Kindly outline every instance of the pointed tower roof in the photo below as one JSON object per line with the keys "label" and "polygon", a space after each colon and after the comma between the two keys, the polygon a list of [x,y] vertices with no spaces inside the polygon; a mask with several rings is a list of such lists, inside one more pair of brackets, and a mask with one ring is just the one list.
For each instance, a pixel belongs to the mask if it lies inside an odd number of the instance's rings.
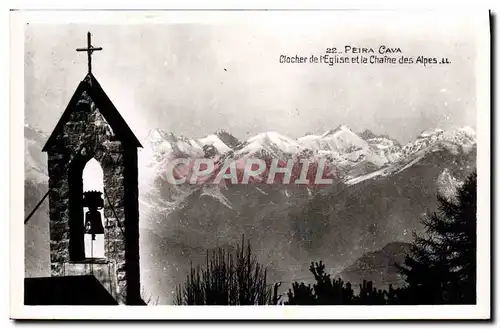
{"label": "pointed tower roof", "polygon": [[44,152],[48,151],[48,150],[55,141],[59,133],[61,133],[63,127],[69,119],[71,114],[75,109],[81,97],[83,92],[88,92],[87,93],[96,105],[100,112],[116,134],[119,140],[120,140],[128,147],[142,147],[139,141],[111,101],[104,91],[99,83],[92,73],[88,73],[78,86],[70,101],[61,117],[46,143],[42,150]]}

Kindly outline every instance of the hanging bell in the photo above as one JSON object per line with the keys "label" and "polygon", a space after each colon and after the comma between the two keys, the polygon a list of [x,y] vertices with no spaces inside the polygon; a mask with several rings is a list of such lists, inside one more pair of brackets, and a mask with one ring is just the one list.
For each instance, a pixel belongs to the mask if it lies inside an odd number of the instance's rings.
{"label": "hanging bell", "polygon": [[103,226],[100,212],[97,210],[103,208],[103,201],[101,197],[102,192],[94,191],[84,192],[84,201],[83,205],[89,209],[86,213],[85,220],[85,233],[92,234],[92,240],[95,240],[95,234],[104,234],[104,228]]}
{"label": "hanging bell", "polygon": [[95,209],[90,209],[86,214],[85,228],[85,232],[88,234],[93,234],[91,235],[100,234],[104,234],[104,228],[102,224],[102,221],[100,212]]}

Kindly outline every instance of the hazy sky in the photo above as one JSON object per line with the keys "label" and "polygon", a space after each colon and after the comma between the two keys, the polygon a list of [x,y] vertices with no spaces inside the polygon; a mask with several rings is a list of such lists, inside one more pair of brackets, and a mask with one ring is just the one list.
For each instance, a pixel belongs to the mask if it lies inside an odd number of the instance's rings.
{"label": "hazy sky", "polygon": [[[355,131],[370,129],[376,133],[387,133],[402,142],[415,138],[422,130],[437,127],[445,129],[465,125],[475,127],[475,56],[474,35],[464,21],[422,21],[419,28],[383,21],[366,24],[341,24],[332,20],[331,24],[193,25],[49,25],[31,24],[26,26],[25,53],[25,116],[27,122],[44,131],[51,132],[78,84],[88,71],[86,53],[76,53],[75,48],[86,46],[86,31],[93,32],[93,45],[105,48],[93,56],[93,73],[140,140],[145,137],[149,129],[158,128],[191,137],[201,137],[222,127],[241,139],[262,131],[275,131],[297,138],[308,132],[320,133],[344,123]],[[309,56],[313,53],[320,56],[328,46],[342,48],[347,44],[377,49],[382,44],[402,48],[404,56],[446,56],[452,61],[451,65],[425,67],[418,65],[365,65],[279,64],[280,54]]]}

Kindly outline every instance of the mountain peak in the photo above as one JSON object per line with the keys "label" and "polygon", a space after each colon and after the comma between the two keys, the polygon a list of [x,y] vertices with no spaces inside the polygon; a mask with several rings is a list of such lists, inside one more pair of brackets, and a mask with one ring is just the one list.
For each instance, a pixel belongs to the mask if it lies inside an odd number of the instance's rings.
{"label": "mountain peak", "polygon": [[374,138],[381,137],[376,135],[371,131],[372,130],[366,129],[361,133],[359,135],[360,137],[366,140],[373,138]]}
{"label": "mountain peak", "polygon": [[322,135],[322,137],[323,137],[335,134],[339,132],[346,132],[354,134],[354,133],[348,126],[344,125],[340,125],[333,129],[329,130]]}
{"label": "mountain peak", "polygon": [[422,131],[418,137],[416,138],[427,138],[432,136],[436,136],[440,135],[444,133],[444,130],[439,128],[434,128],[436,129],[431,129]]}
{"label": "mountain peak", "polygon": [[367,129],[358,135],[362,138],[367,141],[372,145],[378,145],[383,148],[390,147],[401,147],[401,144],[396,140],[390,137],[389,135],[385,134],[377,134],[373,133],[371,130]]}
{"label": "mountain peak", "polygon": [[219,154],[222,154],[230,151],[232,148],[229,146],[227,144],[218,134],[212,134],[202,138],[198,139],[198,143],[202,148],[206,146],[210,146],[214,147]]}
{"label": "mountain peak", "polygon": [[147,139],[151,141],[158,141],[163,140],[164,137],[166,133],[162,129],[158,128],[150,129],[147,135]]}
{"label": "mountain peak", "polygon": [[235,137],[233,135],[222,129],[218,129],[215,134],[219,139],[231,149],[235,149],[240,145],[240,141]]}
{"label": "mountain peak", "polygon": [[269,131],[267,132],[263,132],[256,135],[250,138],[248,141],[257,140],[271,140],[271,141],[275,140],[284,139],[291,140],[291,139],[277,132],[273,131]]}
{"label": "mountain peak", "polygon": [[465,127],[458,128],[457,131],[465,134],[471,137],[475,137],[476,136],[476,132],[475,129],[469,126],[463,126]]}
{"label": "mountain peak", "polygon": [[258,152],[263,151],[274,156],[284,153],[290,154],[294,154],[300,150],[300,146],[297,141],[286,136],[272,131],[260,133],[250,138],[245,142],[245,146],[238,151],[239,154],[254,154]]}

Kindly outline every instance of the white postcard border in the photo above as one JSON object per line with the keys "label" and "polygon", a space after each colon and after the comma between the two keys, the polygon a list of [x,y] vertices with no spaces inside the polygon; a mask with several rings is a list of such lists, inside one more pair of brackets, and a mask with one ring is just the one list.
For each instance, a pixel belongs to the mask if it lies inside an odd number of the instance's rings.
{"label": "white postcard border", "polygon": [[[10,150],[11,164],[10,195],[11,199],[10,226],[10,278],[11,318],[23,319],[66,319],[81,318],[104,319],[397,319],[481,319],[490,317],[490,255],[490,137],[490,44],[488,12],[484,10],[473,16],[477,18],[475,27],[478,31],[477,80],[477,134],[478,156],[477,160],[478,182],[478,256],[477,260],[478,304],[473,306],[431,305],[431,306],[257,306],[232,307],[230,312],[227,307],[159,306],[135,307],[127,306],[109,307],[97,306],[23,306],[24,258],[24,228],[23,220],[24,186],[24,156],[23,134],[24,118],[24,69],[24,24],[26,20],[40,19],[52,24],[57,21],[74,20],[109,22],[121,21],[131,24],[154,20],[160,24],[165,18],[170,22],[186,19],[208,21],[212,19],[239,22],[247,16],[253,16],[258,21],[258,12],[218,12],[212,11],[206,16],[200,16],[201,11],[185,12],[169,11],[147,15],[130,12],[104,12],[99,14],[75,11],[70,13],[56,12],[12,12],[11,17],[11,88],[10,133],[11,141]],[[292,19],[294,15],[308,15],[317,22],[327,18],[328,12],[305,12],[300,11],[289,14]],[[349,12],[349,14],[364,15],[374,15],[378,13],[367,11]],[[280,15],[280,11],[262,13],[262,15]],[[434,13],[440,15],[451,14],[447,12]]]}

